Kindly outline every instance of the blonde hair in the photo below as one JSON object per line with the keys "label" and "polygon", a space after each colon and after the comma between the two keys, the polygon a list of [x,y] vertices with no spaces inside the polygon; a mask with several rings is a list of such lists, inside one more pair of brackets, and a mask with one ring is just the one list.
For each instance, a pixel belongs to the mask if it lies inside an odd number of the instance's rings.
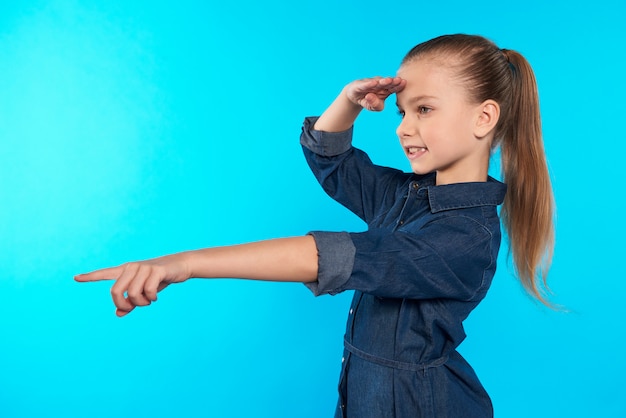
{"label": "blonde hair", "polygon": [[480,36],[458,34],[439,37],[415,46],[403,59],[404,64],[420,57],[443,58],[451,67],[468,92],[470,99],[478,103],[491,99],[500,104],[500,117],[495,129],[493,146],[500,148],[503,181],[507,184],[507,192],[501,211],[502,221],[508,235],[513,260],[517,276],[528,293],[546,306],[554,307],[547,297],[549,291],[547,276],[553,254],[554,240],[554,199],[543,144],[537,85],[533,71],[526,59],[518,52],[499,48],[492,42]]}

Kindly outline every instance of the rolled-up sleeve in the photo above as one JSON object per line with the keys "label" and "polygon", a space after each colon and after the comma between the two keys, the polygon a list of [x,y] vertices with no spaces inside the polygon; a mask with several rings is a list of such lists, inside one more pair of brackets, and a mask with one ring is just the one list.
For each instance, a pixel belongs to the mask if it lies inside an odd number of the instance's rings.
{"label": "rolled-up sleeve", "polygon": [[308,233],[313,236],[316,242],[318,253],[318,281],[304,284],[317,296],[327,294],[333,295],[341,292],[345,289],[345,285],[351,275],[353,268],[356,250],[349,234],[345,232],[330,232],[315,231]]}
{"label": "rolled-up sleeve", "polygon": [[329,132],[313,130],[315,124],[319,117],[307,117],[304,121],[302,133],[300,141],[302,146],[321,156],[331,157],[339,155],[348,151],[351,147],[353,132],[352,127],[345,131],[339,132]]}

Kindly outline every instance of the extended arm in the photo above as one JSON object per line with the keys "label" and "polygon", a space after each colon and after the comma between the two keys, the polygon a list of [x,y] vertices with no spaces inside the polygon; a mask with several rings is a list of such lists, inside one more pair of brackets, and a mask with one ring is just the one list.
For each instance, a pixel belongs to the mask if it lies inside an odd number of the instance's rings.
{"label": "extended arm", "polygon": [[316,244],[312,236],[299,237],[270,240],[232,246],[210,248],[180,253],[145,261],[129,263],[76,276],[75,279],[80,282],[107,280],[116,280],[110,292],[117,309],[116,314],[123,317],[138,306],[145,306],[157,300],[157,293],[171,283],[179,283],[191,278],[237,278],[272,281],[313,282],[317,277],[318,264]]}

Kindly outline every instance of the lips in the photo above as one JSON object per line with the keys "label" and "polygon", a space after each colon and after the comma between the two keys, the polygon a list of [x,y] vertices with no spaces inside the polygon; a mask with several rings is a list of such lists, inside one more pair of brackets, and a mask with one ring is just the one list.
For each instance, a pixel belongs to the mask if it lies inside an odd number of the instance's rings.
{"label": "lips", "polygon": [[409,159],[414,159],[419,157],[425,153],[427,152],[427,148],[423,147],[411,146],[407,146],[409,147],[405,147],[406,152]]}

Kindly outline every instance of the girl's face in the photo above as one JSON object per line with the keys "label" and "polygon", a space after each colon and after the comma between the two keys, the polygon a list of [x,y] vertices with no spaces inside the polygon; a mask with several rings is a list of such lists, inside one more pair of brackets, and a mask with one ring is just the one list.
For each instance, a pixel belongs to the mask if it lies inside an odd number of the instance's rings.
{"label": "girl's face", "polygon": [[450,69],[445,66],[422,59],[417,59],[403,65],[398,72],[398,76],[406,80],[406,87],[397,94],[397,104],[402,120],[397,129],[397,134],[414,173],[421,174],[436,172],[436,184],[445,184],[476,181],[486,181],[490,151],[490,140],[481,134],[479,126],[483,117],[483,104],[474,104],[470,102],[462,85],[453,77]]}

